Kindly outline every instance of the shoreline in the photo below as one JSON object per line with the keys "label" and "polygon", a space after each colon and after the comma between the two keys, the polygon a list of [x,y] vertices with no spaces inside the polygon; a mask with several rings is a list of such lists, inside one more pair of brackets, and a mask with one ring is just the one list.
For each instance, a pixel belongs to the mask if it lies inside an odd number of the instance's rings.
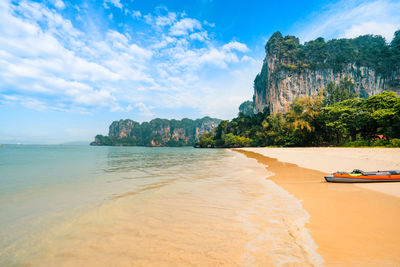
{"label": "shoreline", "polygon": [[346,149],[347,153],[335,148],[246,148],[234,150],[256,160],[265,166],[268,172],[274,174],[267,178],[295,196],[302,204],[306,211],[310,214],[310,218],[306,225],[318,247],[317,251],[324,258],[326,266],[337,266],[360,265],[365,266],[374,265],[397,266],[400,262],[400,230],[396,222],[400,221],[400,184],[386,183],[381,185],[373,184],[358,186],[351,184],[332,184],[324,181],[323,176],[340,166],[346,171],[352,165],[362,166],[357,168],[368,170],[372,169],[378,165],[383,168],[396,167],[400,164],[396,159],[396,154],[400,155],[400,150],[396,149],[380,151],[382,149]]}
{"label": "shoreline", "polygon": [[[72,212],[63,220],[46,227],[46,231],[36,236],[27,234],[27,246],[22,246],[18,243],[10,244],[8,251],[0,251],[0,265],[66,266],[86,265],[91,266],[184,266],[188,265],[213,266],[321,266],[323,260],[317,251],[317,246],[305,224],[310,216],[295,197],[272,181],[265,179],[265,168],[255,160],[239,153],[226,150],[188,151],[187,156],[183,157],[181,151],[169,150],[163,156],[156,152],[145,173],[130,169],[120,169],[108,176],[107,189],[101,194],[106,198],[91,208],[82,212]],[[109,187],[114,181],[123,184],[122,190],[116,190]],[[119,158],[125,162],[127,153],[121,153]],[[135,162],[136,156],[131,156],[129,162]],[[112,165],[121,168],[123,163]]]}

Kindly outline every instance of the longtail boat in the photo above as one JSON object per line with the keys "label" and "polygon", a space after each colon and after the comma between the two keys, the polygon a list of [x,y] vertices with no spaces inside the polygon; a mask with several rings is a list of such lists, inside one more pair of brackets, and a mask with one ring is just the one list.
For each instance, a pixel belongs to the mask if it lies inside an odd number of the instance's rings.
{"label": "longtail boat", "polygon": [[400,182],[400,171],[396,170],[383,171],[365,172],[355,169],[351,173],[345,172],[337,172],[324,177],[327,182],[350,183],[359,183],[384,182]]}

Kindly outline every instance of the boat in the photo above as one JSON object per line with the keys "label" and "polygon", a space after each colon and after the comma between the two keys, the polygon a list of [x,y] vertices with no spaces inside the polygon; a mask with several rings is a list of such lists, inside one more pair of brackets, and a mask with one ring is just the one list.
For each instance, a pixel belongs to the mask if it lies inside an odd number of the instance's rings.
{"label": "boat", "polygon": [[400,182],[400,171],[396,170],[381,171],[369,172],[364,172],[360,170],[356,169],[350,173],[346,172],[337,172],[324,177],[327,182],[350,183],[362,183],[383,182]]}

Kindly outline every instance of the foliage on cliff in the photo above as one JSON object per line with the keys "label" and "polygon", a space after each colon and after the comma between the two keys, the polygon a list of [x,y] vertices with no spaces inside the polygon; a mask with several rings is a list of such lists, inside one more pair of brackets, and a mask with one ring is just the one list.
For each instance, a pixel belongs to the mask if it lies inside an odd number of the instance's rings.
{"label": "foliage on cliff", "polygon": [[245,115],[250,116],[254,115],[254,105],[253,101],[244,101],[239,107],[239,112],[244,114]]}
{"label": "foliage on cliff", "polygon": [[351,39],[334,39],[326,41],[321,37],[311,41],[307,42],[303,45],[300,43],[298,38],[290,35],[283,37],[279,31],[274,33],[266,44],[266,54],[275,55],[278,59],[281,69],[300,71],[303,69],[324,69],[329,68],[335,71],[339,71],[348,64],[355,64],[359,66],[369,67],[381,74],[386,75],[390,75],[394,70],[398,70],[400,66],[400,30],[395,33],[392,43],[387,44],[384,38],[378,35],[366,35]]}
{"label": "foliage on cliff", "polygon": [[[268,110],[263,113],[259,113],[253,116],[247,116],[241,113],[231,121],[222,121],[218,127],[211,133],[201,136],[196,146],[203,147],[232,147],[255,146],[326,146],[330,145],[359,146],[385,146],[400,147],[400,98],[393,92],[384,92],[366,99],[360,98],[341,99],[352,85],[345,81],[334,87],[328,96],[324,96],[323,89],[317,96],[310,96],[300,97],[293,101],[289,111],[285,113],[270,114]],[[377,136],[383,136],[382,140]]]}
{"label": "foliage on cliff", "polygon": [[201,134],[207,133],[214,129],[219,124],[221,120],[208,117],[196,120],[186,119],[187,118],[180,120],[154,119],[148,122],[139,123],[129,119],[125,120],[115,121],[109,126],[109,136],[97,135],[91,145],[118,146],[171,146],[175,147],[180,146],[193,146]]}

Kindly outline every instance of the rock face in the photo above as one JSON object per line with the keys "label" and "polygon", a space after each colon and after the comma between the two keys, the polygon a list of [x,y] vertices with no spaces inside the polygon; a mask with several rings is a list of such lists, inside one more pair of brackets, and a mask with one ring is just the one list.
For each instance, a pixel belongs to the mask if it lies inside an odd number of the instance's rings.
{"label": "rock face", "polygon": [[149,122],[138,123],[130,119],[115,121],[110,125],[108,136],[97,135],[91,145],[113,145],[136,146],[193,146],[194,144],[202,134],[210,132],[217,127],[221,120],[208,117],[203,117],[205,118],[195,120],[187,119],[177,120],[155,119]]}
{"label": "rock face", "polygon": [[337,84],[347,76],[354,82],[355,92],[361,96],[365,97],[377,94],[385,90],[400,90],[400,79],[399,62],[394,62],[393,58],[398,57],[399,51],[390,45],[386,44],[383,38],[379,36],[363,36],[353,39],[342,39],[326,42],[321,38],[307,43],[303,45],[299,44],[298,38],[291,36],[282,37],[277,31],[266,44],[266,55],[261,71],[257,76],[254,82],[254,93],[253,100],[255,113],[262,112],[267,108],[272,112],[285,112],[296,97],[315,94],[321,89],[325,88],[328,83],[332,81]]}
{"label": "rock face", "polygon": [[137,122],[128,119],[126,120],[114,121],[109,127],[109,137],[120,138],[122,138],[134,136],[134,132],[140,129],[140,124]]}

